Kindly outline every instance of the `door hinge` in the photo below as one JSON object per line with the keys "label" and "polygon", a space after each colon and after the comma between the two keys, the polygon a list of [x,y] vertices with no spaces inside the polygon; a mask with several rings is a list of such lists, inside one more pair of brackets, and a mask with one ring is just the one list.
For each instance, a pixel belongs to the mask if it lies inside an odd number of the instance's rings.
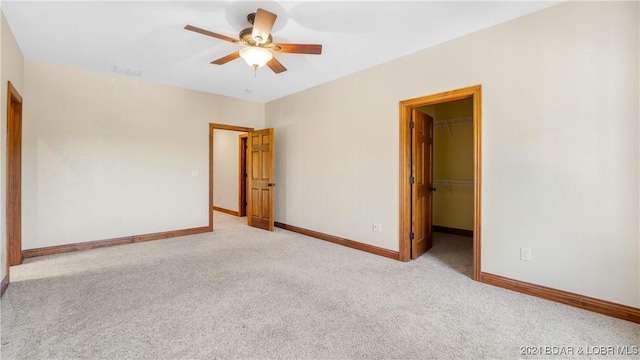
{"label": "door hinge", "polygon": [[415,179],[414,177],[410,177],[409,180],[410,184],[414,184],[415,183]]}
{"label": "door hinge", "polygon": [[415,122],[411,121],[409,124],[410,129],[416,128],[415,127]]}
{"label": "door hinge", "polygon": [[244,205],[244,206],[248,206],[248,204],[245,200]]}
{"label": "door hinge", "polygon": [[409,239],[412,240],[413,240],[415,236],[413,232],[410,232],[409,235]]}

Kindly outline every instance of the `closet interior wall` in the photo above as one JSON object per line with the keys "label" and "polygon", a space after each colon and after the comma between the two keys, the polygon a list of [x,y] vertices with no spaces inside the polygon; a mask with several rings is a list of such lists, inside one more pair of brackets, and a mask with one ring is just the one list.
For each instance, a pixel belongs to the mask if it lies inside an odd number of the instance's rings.
{"label": "closet interior wall", "polygon": [[444,227],[452,229],[473,231],[473,124],[472,120],[473,108],[472,98],[459,100],[422,107],[419,110],[430,115],[434,118],[434,148],[433,169],[434,185],[437,190],[434,194],[433,201],[433,225],[437,227]]}

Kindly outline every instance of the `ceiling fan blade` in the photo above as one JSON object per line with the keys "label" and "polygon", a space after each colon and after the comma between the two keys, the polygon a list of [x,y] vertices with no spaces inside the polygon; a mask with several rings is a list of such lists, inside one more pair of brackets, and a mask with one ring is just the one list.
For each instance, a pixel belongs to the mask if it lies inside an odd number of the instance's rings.
{"label": "ceiling fan blade", "polygon": [[226,41],[234,43],[238,43],[238,40],[227,36],[216,33],[203,29],[190,25],[185,25],[184,29],[196,32],[202,34],[220,39]]}
{"label": "ceiling fan blade", "polygon": [[252,37],[257,43],[264,44],[269,38],[271,31],[276,19],[277,15],[275,14],[260,8],[258,8],[256,14],[253,25]]}
{"label": "ceiling fan blade", "polygon": [[322,45],[312,44],[300,44],[278,43],[274,43],[272,49],[274,51],[282,53],[312,54],[318,55],[322,53]]}
{"label": "ceiling fan blade", "polygon": [[267,64],[267,65],[274,73],[278,74],[287,70],[274,56]]}
{"label": "ceiling fan blade", "polygon": [[238,51],[225,56],[211,62],[211,64],[222,65],[226,63],[236,59],[240,57],[239,51]]}

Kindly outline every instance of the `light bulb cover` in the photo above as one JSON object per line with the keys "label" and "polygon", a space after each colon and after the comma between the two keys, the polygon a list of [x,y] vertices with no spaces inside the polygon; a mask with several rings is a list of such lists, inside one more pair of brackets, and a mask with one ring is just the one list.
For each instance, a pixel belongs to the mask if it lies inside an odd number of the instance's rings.
{"label": "light bulb cover", "polygon": [[260,47],[253,47],[249,46],[240,50],[240,55],[245,61],[248,65],[257,68],[264,66],[268,62],[273,58],[273,54],[268,50],[264,48]]}

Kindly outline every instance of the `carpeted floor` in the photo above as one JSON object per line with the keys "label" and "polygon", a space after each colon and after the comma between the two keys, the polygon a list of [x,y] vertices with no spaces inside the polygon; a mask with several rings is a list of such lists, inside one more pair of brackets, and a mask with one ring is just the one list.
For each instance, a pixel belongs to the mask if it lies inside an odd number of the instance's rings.
{"label": "carpeted floor", "polygon": [[[253,359],[276,358],[299,359],[482,359],[506,359],[523,358],[523,347],[555,346],[557,351],[574,351],[577,359],[580,347],[640,346],[640,325],[471,281],[471,242],[469,238],[438,234],[433,250],[416,261],[403,263],[277,229],[272,233],[247,227],[244,220],[216,212],[216,229],[213,233],[29,259],[10,270],[12,282],[1,301],[1,359]],[[635,356],[604,356],[593,354],[593,358],[639,358]],[[550,354],[528,358],[564,358]]]}

